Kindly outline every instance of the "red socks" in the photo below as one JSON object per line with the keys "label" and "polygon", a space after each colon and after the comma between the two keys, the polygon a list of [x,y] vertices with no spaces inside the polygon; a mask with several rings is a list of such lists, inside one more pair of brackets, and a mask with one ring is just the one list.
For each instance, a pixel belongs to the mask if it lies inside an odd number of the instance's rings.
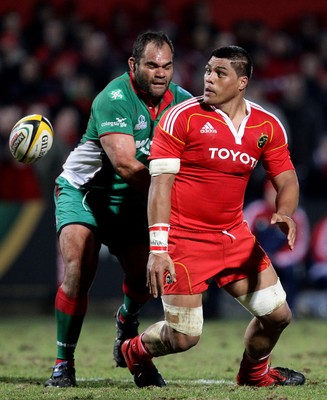
{"label": "red socks", "polygon": [[139,335],[132,339],[131,339],[130,343],[134,357],[143,361],[152,359],[153,357],[148,350],[145,345],[142,341],[142,335]]}
{"label": "red socks", "polygon": [[85,315],[87,309],[88,301],[88,295],[83,298],[76,299],[72,298],[69,298],[62,289],[63,288],[59,288],[57,292],[56,298],[55,301],[55,309],[56,309],[62,313],[74,316],[81,315]]}
{"label": "red socks", "polygon": [[[249,385],[256,386],[254,385],[263,386],[268,386],[274,381],[270,382],[268,373],[269,369],[269,360],[270,354],[267,356],[259,360],[254,360],[244,352],[243,354],[243,358],[241,362],[239,372],[237,376],[237,383],[243,385]],[[269,380],[266,382],[264,381]]]}
{"label": "red socks", "polygon": [[122,351],[126,361],[128,367],[132,374],[136,374],[135,366],[149,362],[150,362],[153,357],[149,352],[143,343],[141,339],[141,335],[134,338],[126,340],[122,345]]}

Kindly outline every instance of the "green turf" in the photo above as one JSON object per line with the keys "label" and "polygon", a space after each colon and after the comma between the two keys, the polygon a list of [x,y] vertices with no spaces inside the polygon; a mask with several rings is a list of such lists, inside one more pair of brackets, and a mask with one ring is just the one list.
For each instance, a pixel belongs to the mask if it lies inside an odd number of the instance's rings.
{"label": "green turf", "polygon": [[[285,331],[273,354],[272,365],[293,368],[304,372],[307,378],[306,385],[299,387],[284,387],[262,388],[239,387],[235,383],[235,377],[243,350],[242,339],[247,320],[235,321],[226,320],[206,321],[200,343],[194,348],[185,353],[155,359],[156,365],[169,384],[166,388],[150,388],[140,389],[135,386],[128,370],[115,367],[112,358],[112,346],[115,335],[112,316],[107,318],[91,316],[86,318],[76,355],[77,388],[59,389],[43,387],[43,383],[50,375],[55,355],[55,330],[53,318],[44,316],[9,317],[0,318],[0,400],[7,400],[69,400],[100,400],[123,399],[144,400],[207,399],[230,400],[246,399],[257,400],[318,400],[327,398],[327,322],[322,320],[295,320]],[[144,328],[151,322],[143,320],[140,328]]]}

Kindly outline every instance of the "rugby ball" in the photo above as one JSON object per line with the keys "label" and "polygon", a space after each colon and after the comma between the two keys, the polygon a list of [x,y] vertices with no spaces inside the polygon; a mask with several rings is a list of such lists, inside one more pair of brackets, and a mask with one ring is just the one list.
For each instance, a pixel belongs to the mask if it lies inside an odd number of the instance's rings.
{"label": "rugby ball", "polygon": [[9,146],[12,156],[18,161],[26,164],[33,163],[45,156],[52,147],[54,133],[53,128],[49,120],[41,114],[34,114],[32,115],[28,115],[19,120],[14,126],[11,131],[9,139]]}

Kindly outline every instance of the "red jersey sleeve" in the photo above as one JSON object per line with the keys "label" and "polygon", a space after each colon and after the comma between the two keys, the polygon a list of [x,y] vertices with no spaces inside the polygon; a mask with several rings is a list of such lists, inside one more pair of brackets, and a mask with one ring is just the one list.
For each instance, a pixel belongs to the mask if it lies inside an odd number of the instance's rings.
{"label": "red jersey sleeve", "polygon": [[184,148],[188,131],[185,127],[187,127],[187,117],[185,113],[181,113],[177,112],[182,108],[180,104],[167,111],[161,119],[155,130],[150,152],[149,160],[161,158],[180,158]]}
{"label": "red jersey sleeve", "polygon": [[285,130],[280,121],[273,117],[270,122],[272,131],[270,142],[268,143],[262,156],[262,162],[265,169],[269,177],[273,177],[285,171],[295,169],[291,159],[287,141],[287,138]]}

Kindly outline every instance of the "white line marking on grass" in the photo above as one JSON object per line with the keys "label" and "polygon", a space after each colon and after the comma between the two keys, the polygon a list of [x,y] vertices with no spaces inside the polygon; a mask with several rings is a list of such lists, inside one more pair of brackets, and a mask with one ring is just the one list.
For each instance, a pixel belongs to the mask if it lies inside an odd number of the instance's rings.
{"label": "white line marking on grass", "polygon": [[235,382],[234,381],[222,380],[214,380],[200,379],[198,380],[191,381],[189,380],[185,380],[185,382],[200,384],[214,385],[219,384],[217,385],[225,384],[229,385],[231,384],[235,384]]}
{"label": "white line marking on grass", "polygon": [[[176,380],[166,380],[167,383],[174,384],[207,385],[236,385],[235,381],[223,380],[210,380],[204,379],[190,380],[184,379],[180,379]],[[78,378],[77,381],[84,382],[99,382],[108,380],[112,380],[113,382],[118,381],[121,383],[126,383],[131,382],[131,380],[123,379],[100,378]]]}

